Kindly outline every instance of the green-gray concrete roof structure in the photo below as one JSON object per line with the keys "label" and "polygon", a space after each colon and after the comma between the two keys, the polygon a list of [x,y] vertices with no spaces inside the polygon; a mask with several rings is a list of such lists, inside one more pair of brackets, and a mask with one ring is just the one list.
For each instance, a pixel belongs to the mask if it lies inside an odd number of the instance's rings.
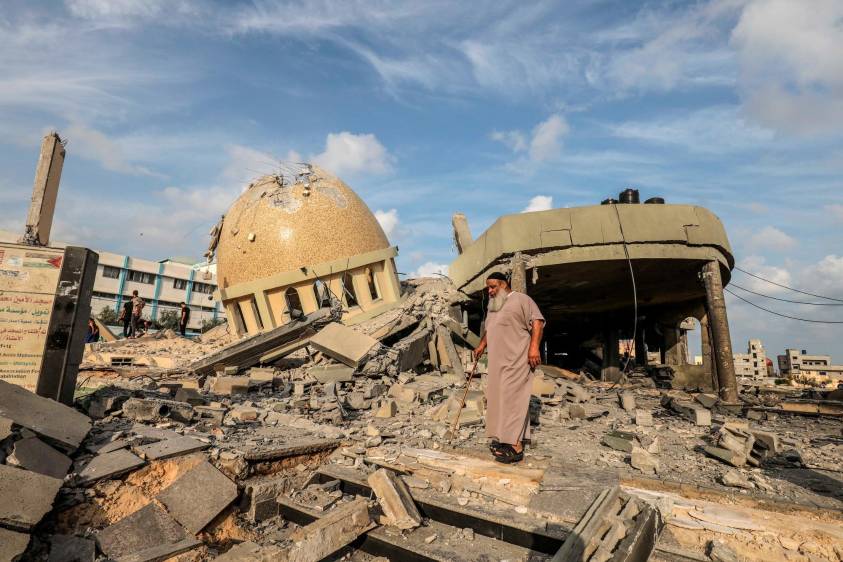
{"label": "green-gray concrete roof structure", "polygon": [[698,275],[702,264],[713,259],[719,262],[724,283],[728,282],[734,260],[726,232],[720,220],[706,208],[686,205],[642,204],[612,204],[551,210],[502,216],[451,263],[449,275],[461,292],[475,296],[483,289],[486,277],[493,271],[509,271],[511,257],[518,251],[526,258],[529,272],[527,278],[528,293],[550,314],[605,312],[626,308],[632,304],[631,284],[624,243],[632,261],[637,285],[639,306],[653,306],[702,299],[706,294]]}

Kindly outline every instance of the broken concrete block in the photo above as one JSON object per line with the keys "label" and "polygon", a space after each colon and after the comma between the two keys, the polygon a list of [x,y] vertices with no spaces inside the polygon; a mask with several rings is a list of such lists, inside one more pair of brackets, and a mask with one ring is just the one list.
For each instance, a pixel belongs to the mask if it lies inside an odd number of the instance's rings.
{"label": "broken concrete block", "polygon": [[388,396],[394,398],[396,401],[401,402],[410,403],[415,402],[418,397],[416,392],[402,384],[395,384],[388,390]]}
{"label": "broken concrete block", "polygon": [[274,477],[260,477],[252,478],[244,482],[243,487],[245,491],[244,500],[241,505],[241,511],[245,511],[249,520],[256,523],[277,516],[279,512],[278,496],[287,491],[289,480],[283,476]]}
{"label": "broken concrete block", "polygon": [[224,421],[224,417],[228,410],[224,407],[204,406],[196,405],[194,410],[198,415],[201,420],[207,420],[216,425],[222,425]]}
{"label": "broken concrete block", "polygon": [[621,407],[627,412],[633,412],[636,408],[635,395],[630,391],[624,391],[618,393],[619,402]]}
{"label": "broken concrete block", "polygon": [[546,396],[554,396],[557,387],[555,382],[543,376],[534,376],[532,383],[532,395],[537,397]]}
{"label": "broken concrete block", "polygon": [[635,446],[635,442],[634,435],[630,433],[618,431],[611,431],[604,435],[601,442],[605,445],[616,450],[625,452],[632,453]]}
{"label": "broken concrete block", "polygon": [[437,328],[437,348],[440,364],[446,367],[450,367],[449,371],[454,373],[461,378],[465,376],[465,372],[459,355],[453,342],[450,331],[442,325]]}
{"label": "broken concrete block", "polygon": [[571,404],[569,407],[569,412],[571,419],[585,419],[587,415],[585,407],[579,404]]}
{"label": "broken concrete block", "polygon": [[710,409],[714,407],[717,403],[719,399],[717,395],[713,394],[701,393],[695,395],[696,401],[700,403],[704,408]]}
{"label": "broken concrete block", "polygon": [[711,411],[707,409],[697,408],[693,409],[694,418],[694,422],[696,426],[702,426],[706,427],[711,426],[712,420]]}
{"label": "broken concrete block", "polygon": [[420,329],[406,337],[399,342],[393,347],[399,351],[398,367],[399,371],[409,371],[414,369],[424,361],[430,339],[430,332],[426,329]]}
{"label": "broken concrete block", "polygon": [[745,465],[747,460],[746,455],[724,448],[712,446],[704,446],[704,452],[710,456],[733,466],[739,467]]}
{"label": "broken concrete block", "polygon": [[179,437],[132,448],[136,453],[148,460],[159,460],[203,450],[209,446],[208,444],[186,436]]}
{"label": "broken concrete block", "polygon": [[0,466],[0,524],[19,530],[28,530],[35,526],[52,507],[53,502],[62,484],[62,480],[25,470],[4,465]]}
{"label": "broken concrete block", "polygon": [[194,534],[198,533],[224,509],[237,498],[237,485],[206,461],[205,461],[195,466],[155,497],[166,507],[169,514],[185,527],[189,531]]}
{"label": "broken concrete block", "polygon": [[123,405],[123,416],[137,421],[152,422],[158,422],[170,419],[182,422],[187,422],[191,421],[193,414],[193,408],[189,404],[172,400],[130,398]]}
{"label": "broken concrete block", "polygon": [[397,414],[397,403],[393,400],[385,400],[381,402],[381,403],[376,413],[375,412],[375,417],[380,418],[391,418]]}
{"label": "broken concrete block", "polygon": [[645,449],[635,446],[631,452],[630,465],[646,474],[657,474],[660,470],[659,461]]}
{"label": "broken concrete block", "polygon": [[313,367],[308,370],[309,375],[321,383],[330,383],[349,382],[353,381],[354,368],[348,366],[344,364],[333,364],[329,365],[321,365]]}
{"label": "broken concrete block", "polygon": [[165,510],[152,502],[139,510],[97,533],[96,538],[100,548],[111,560],[130,560],[136,562],[148,562],[162,560],[191,549],[201,543],[189,534]]}
{"label": "broken concrete block", "polygon": [[96,546],[93,540],[71,535],[54,535],[50,537],[50,554],[47,562],[94,562],[96,558]]}
{"label": "broken concrete block", "polygon": [[720,541],[710,540],[707,546],[707,553],[712,562],[739,562],[742,560],[731,547]]}
{"label": "broken concrete block", "polygon": [[235,395],[248,393],[249,389],[249,376],[218,376],[211,387],[211,391],[215,394],[224,395]]}
{"label": "broken concrete block", "polygon": [[234,376],[235,374],[236,376],[239,371],[239,367],[235,365],[231,365],[227,366],[223,366],[222,370],[222,374],[227,375]]}
{"label": "broken concrete block", "polygon": [[257,409],[240,406],[232,409],[228,413],[228,417],[238,422],[254,422],[258,420],[259,415]]}
{"label": "broken concrete block", "polygon": [[345,396],[345,405],[354,410],[360,410],[369,409],[371,406],[371,400],[367,399],[364,393],[360,392],[352,392]]}
{"label": "broken concrete block", "polygon": [[203,405],[207,402],[203,396],[199,393],[198,389],[192,388],[179,388],[176,392],[174,399],[175,401],[188,403],[192,406]]}
{"label": "broken concrete block", "polygon": [[274,382],[275,375],[275,371],[273,368],[257,367],[252,367],[248,372],[248,377],[250,381],[250,384],[257,385],[272,383]]}
{"label": "broken concrete block", "polygon": [[782,449],[778,436],[773,433],[765,431],[750,429],[749,432],[754,438],[756,443],[761,444],[768,452],[775,454],[780,453]]}
{"label": "broken concrete block", "polygon": [[13,451],[7,460],[7,464],[15,465],[28,470],[56,478],[61,479],[65,477],[72,462],[70,458],[51,447],[36,437],[22,439],[14,443]]}
{"label": "broken concrete block", "polygon": [[31,537],[25,533],[21,533],[6,529],[0,527],[0,561],[7,562],[11,562],[19,559],[18,557],[26,550]]}
{"label": "broken concrete block", "polygon": [[145,461],[125,449],[119,449],[114,451],[95,456],[78,474],[75,481],[76,485],[86,485],[102,479],[116,477],[138,468],[144,465]]}
{"label": "broken concrete block", "polygon": [[363,497],[345,504],[341,505],[318,520],[297,530],[289,537],[294,545],[277,557],[267,560],[285,560],[289,562],[317,562],[347,545],[374,526],[368,513],[368,503]]}
{"label": "broken concrete block", "polygon": [[720,476],[720,481],[724,486],[735,487],[745,489],[752,489],[755,487],[749,480],[736,470],[729,470]]}
{"label": "broken concrete block", "polygon": [[382,468],[371,474],[368,478],[368,483],[374,492],[381,507],[388,520],[388,524],[403,530],[409,530],[421,525],[422,518],[405,483],[391,471]]}
{"label": "broken concrete block", "polygon": [[17,385],[0,380],[0,415],[12,421],[16,424],[27,428],[38,434],[58,443],[67,450],[75,451],[87,435],[91,427],[91,420],[86,416],[71,408],[53,400],[41,397]]}
{"label": "broken concrete block", "polygon": [[651,412],[647,410],[636,409],[634,415],[636,425],[644,427],[649,427],[653,426],[653,417]]}
{"label": "broken concrete block", "polygon": [[370,351],[379,344],[378,340],[338,323],[329,323],[310,339],[310,345],[326,355],[351,367],[357,368]]}

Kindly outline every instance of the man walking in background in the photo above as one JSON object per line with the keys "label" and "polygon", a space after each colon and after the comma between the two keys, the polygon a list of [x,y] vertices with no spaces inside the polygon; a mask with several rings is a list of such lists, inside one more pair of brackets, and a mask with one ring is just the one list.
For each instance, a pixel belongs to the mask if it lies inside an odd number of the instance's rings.
{"label": "man walking in background", "polygon": [[122,308],[118,319],[123,322],[123,336],[127,338],[132,336],[132,313],[133,307],[132,300],[127,300],[122,304]]}
{"label": "man walking in background", "polygon": [[189,321],[190,315],[190,309],[185,302],[180,302],[180,311],[179,330],[181,335],[184,336],[186,335],[186,328]]}
{"label": "man walking in background", "polygon": [[487,403],[486,418],[486,436],[492,439],[491,450],[496,460],[503,463],[514,463],[523,459],[523,440],[530,438],[529,411],[533,371],[541,362],[540,347],[545,320],[535,302],[525,294],[512,291],[507,278],[498,271],[488,276],[486,283],[489,296],[489,302],[484,333],[474,353],[476,359],[488,348],[489,355],[486,394]]}
{"label": "man walking in background", "polygon": [[139,297],[137,289],[132,292],[133,297],[132,300],[132,322],[131,320],[132,328],[132,335],[129,337],[137,337],[141,326],[141,317],[143,309],[145,306],[145,301]]}

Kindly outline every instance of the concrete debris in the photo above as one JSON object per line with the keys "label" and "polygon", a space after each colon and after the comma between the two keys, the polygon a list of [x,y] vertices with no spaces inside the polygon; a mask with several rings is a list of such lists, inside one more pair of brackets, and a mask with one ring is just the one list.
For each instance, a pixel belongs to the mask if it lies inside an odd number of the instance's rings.
{"label": "concrete debris", "polygon": [[647,410],[636,409],[634,413],[634,418],[636,425],[644,427],[653,427],[653,417],[651,412]]}
{"label": "concrete debris", "polygon": [[15,442],[11,455],[7,458],[7,463],[24,469],[55,478],[61,479],[65,477],[72,462],[70,458],[51,447],[36,437],[29,437]]}
{"label": "concrete debris", "polygon": [[62,484],[62,480],[22,469],[4,465],[0,465],[0,499],[0,524],[13,529],[25,531],[34,527],[51,508],[54,500]]}
{"label": "concrete debris", "polygon": [[47,562],[94,562],[96,558],[96,545],[95,541],[85,538],[76,536],[56,534],[52,536],[50,542],[50,554]]}
{"label": "concrete debris", "polygon": [[208,447],[208,444],[186,436],[181,436],[175,438],[163,440],[152,444],[135,447],[133,449],[136,453],[145,459],[150,460],[161,460],[202,450]]}
{"label": "concrete debris", "polygon": [[632,453],[635,447],[635,435],[631,433],[618,431],[611,431],[604,435],[601,442],[605,445],[616,450],[628,453]]}
{"label": "concrete debris", "polygon": [[19,556],[23,554],[27,547],[30,541],[30,535],[14,531],[0,527],[0,561],[9,562],[20,560]]}
{"label": "concrete debris", "polygon": [[422,519],[406,484],[392,472],[386,469],[380,469],[368,476],[368,481],[386,517],[385,524],[404,530],[412,529],[421,525]]}
{"label": "concrete debris", "polygon": [[634,446],[631,452],[631,466],[647,474],[656,474],[660,472],[659,461],[651,454],[646,450],[640,447]]}
{"label": "concrete debris", "polygon": [[343,364],[336,364],[334,365],[321,365],[313,367],[308,370],[309,375],[321,383],[330,383],[351,382],[353,379],[354,368]]}
{"label": "concrete debris", "polygon": [[122,408],[124,416],[135,421],[154,422],[164,421],[170,419],[182,422],[189,422],[193,416],[193,409],[190,405],[183,402],[171,400],[130,398],[123,404]]}
{"label": "concrete debris", "polygon": [[720,482],[724,485],[730,487],[734,487],[746,489],[752,489],[756,486],[751,482],[738,471],[736,470],[729,470],[721,475]]}
{"label": "concrete debris", "polygon": [[163,509],[155,504],[151,503],[97,533],[96,540],[100,548],[109,558],[119,561],[151,562],[168,558],[191,549],[198,545],[199,541],[190,535]]}
{"label": "concrete debris", "polygon": [[310,345],[314,348],[342,363],[353,368],[359,367],[371,350],[379,345],[377,340],[361,332],[352,329],[338,323],[331,323],[326,326],[310,339]]}
{"label": "concrete debris", "polygon": [[623,391],[618,393],[619,402],[623,410],[627,412],[633,412],[636,408],[636,404],[634,394],[630,391]]}
{"label": "concrete debris", "polygon": [[247,394],[250,386],[250,378],[247,376],[218,376],[212,381],[211,390],[214,394],[231,396],[241,394]]}
{"label": "concrete debris", "polygon": [[113,478],[119,476],[136,469],[144,465],[145,461],[132,453],[124,449],[120,449],[100,454],[92,458],[81,470],[78,474],[75,480],[76,485],[83,486],[107,478]]}
{"label": "concrete debris", "polygon": [[0,379],[0,415],[18,425],[27,428],[66,449],[72,451],[77,448],[91,429],[91,420],[86,416],[67,406],[49,399],[41,397],[18,386]]}
{"label": "concrete debris", "polygon": [[156,499],[162,503],[170,514],[174,518],[193,534],[198,533],[222,511],[237,498],[237,485],[207,462],[201,462],[157,495]]}

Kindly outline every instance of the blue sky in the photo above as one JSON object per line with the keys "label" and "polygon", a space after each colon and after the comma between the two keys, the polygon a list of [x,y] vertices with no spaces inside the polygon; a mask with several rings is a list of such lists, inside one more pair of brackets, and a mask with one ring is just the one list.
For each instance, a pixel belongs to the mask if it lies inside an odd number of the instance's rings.
{"label": "blue sky", "polygon": [[[722,217],[741,267],[787,284],[843,299],[843,3],[838,1],[722,0],[691,2],[571,1],[561,2],[428,2],[137,0],[68,0],[64,2],[8,1],[0,18],[0,229],[21,230],[41,136],[52,127],[69,140],[53,237],[89,246],[156,259],[170,255],[202,255],[209,227],[253,176],[272,171],[276,160],[314,160],[336,172],[364,197],[401,250],[399,268],[406,273],[440,269],[454,258],[449,227],[452,212],[465,211],[476,235],[502,214],[540,208],[593,204],[630,186],[672,202],[704,205]],[[767,315],[729,297],[735,348],[758,336],[774,354],[790,346],[843,356],[843,327],[800,324]],[[843,320],[839,307],[791,306],[751,297],[764,306],[805,317]],[[788,298],[772,286],[735,273],[737,284]]]}

